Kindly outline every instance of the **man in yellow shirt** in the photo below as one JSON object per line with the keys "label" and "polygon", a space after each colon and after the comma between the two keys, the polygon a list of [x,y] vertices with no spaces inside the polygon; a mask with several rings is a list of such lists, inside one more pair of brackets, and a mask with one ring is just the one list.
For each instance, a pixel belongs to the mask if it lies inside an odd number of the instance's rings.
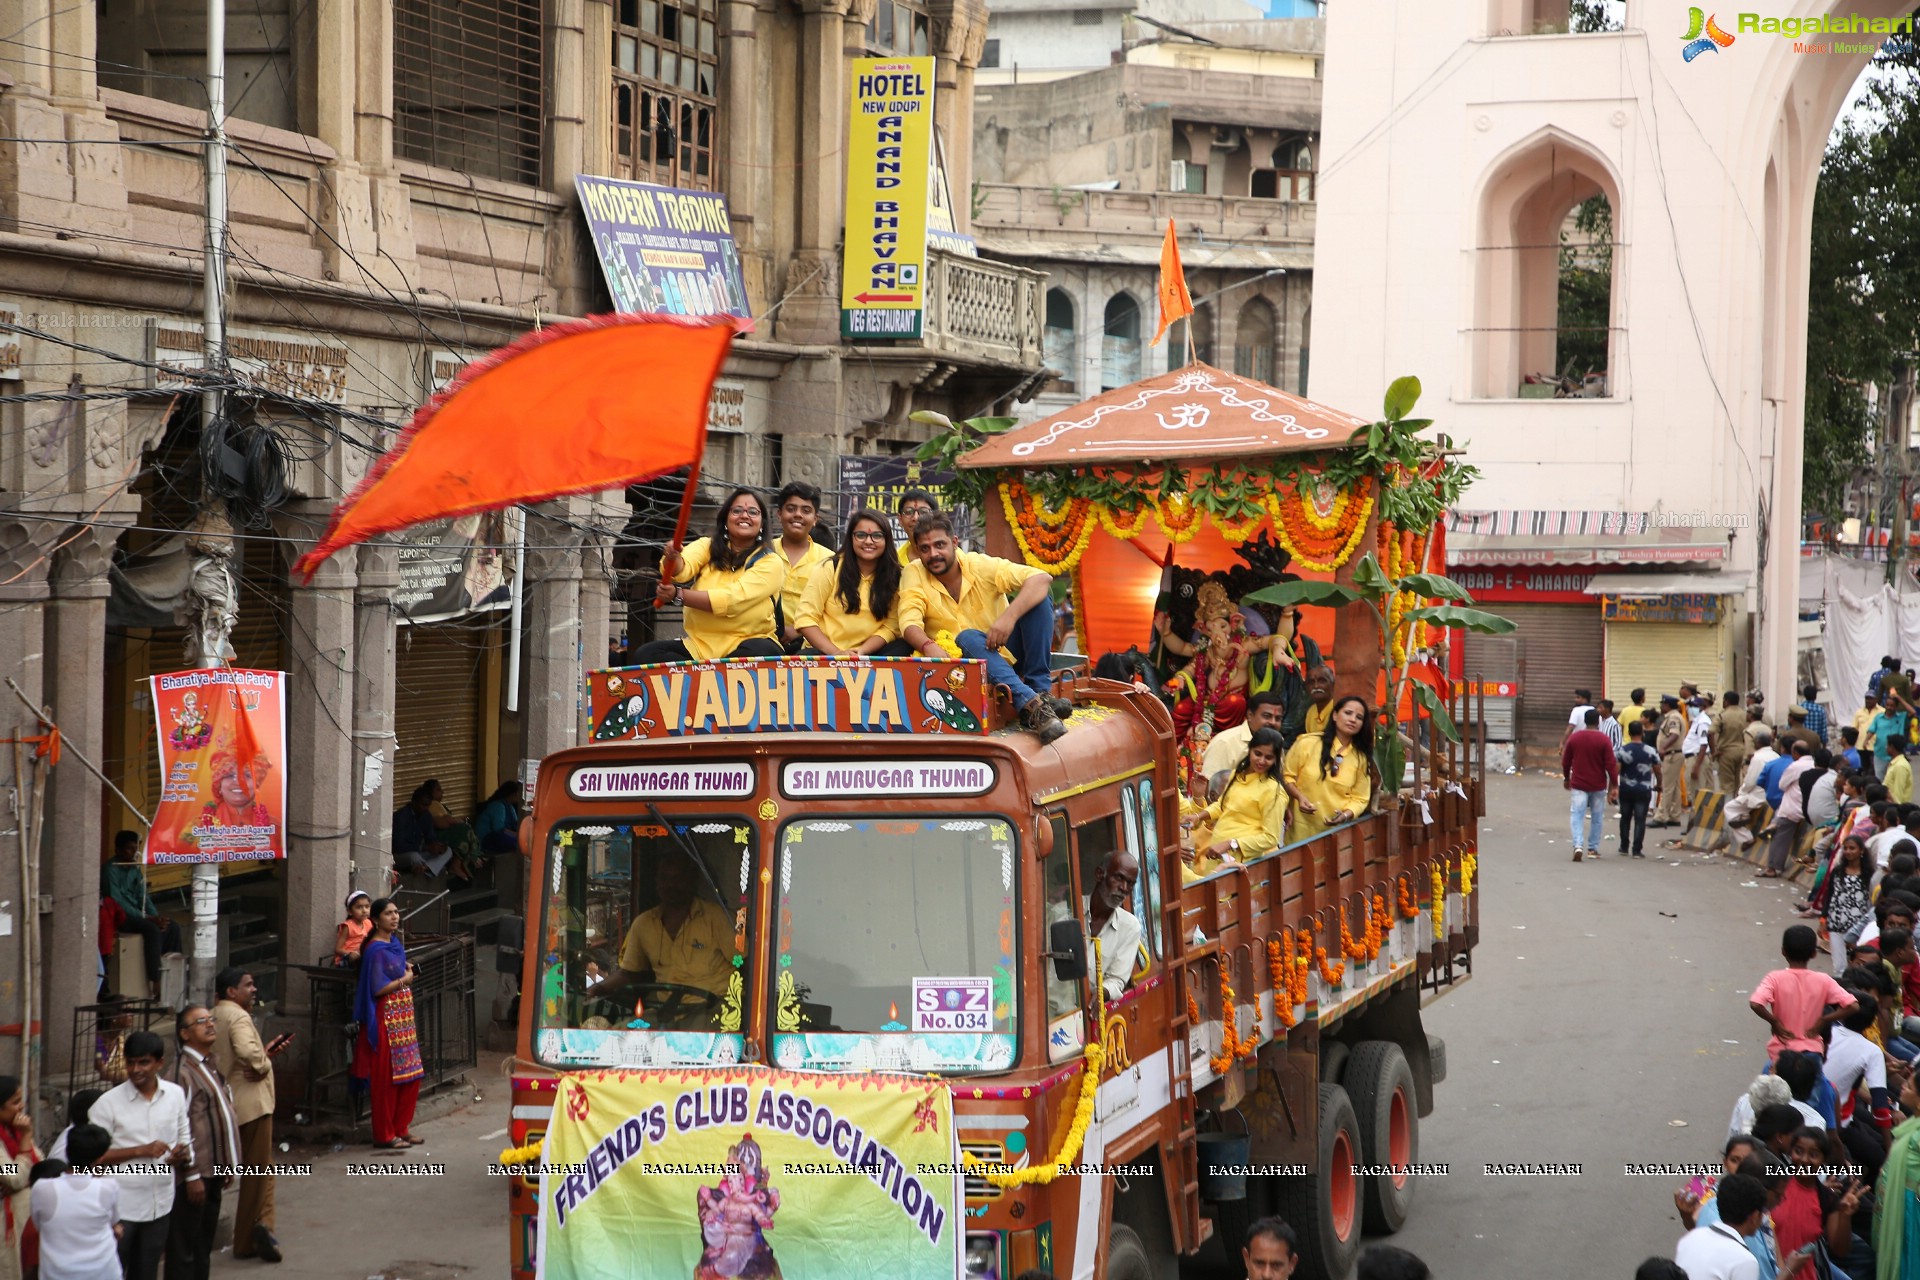
{"label": "man in yellow shirt", "polygon": [[675,848],[664,854],[656,866],[655,887],[660,904],[640,914],[627,933],[618,958],[618,974],[592,989],[593,999],[611,999],[628,987],[654,984],[697,988],[720,996],[725,994],[732,976],[735,935],[734,918],[722,905],[698,896],[699,873],[687,854]]}
{"label": "man in yellow shirt", "polygon": [[898,551],[899,560],[903,567],[912,564],[920,558],[915,539],[915,532],[919,521],[938,512],[938,506],[930,493],[923,489],[911,488],[904,492],[897,503],[896,512],[903,534]]}
{"label": "man in yellow shirt", "polygon": [[1890,758],[1884,780],[1890,800],[1897,804],[1907,805],[1913,802],[1914,783],[1911,765],[1905,753],[1908,745],[1907,741],[1901,734],[1889,735],[1888,744]]}
{"label": "man in yellow shirt", "polygon": [[1863,708],[1853,713],[1852,724],[1859,736],[1857,747],[1864,754],[1873,751],[1875,746],[1875,736],[1871,731],[1870,726],[1880,710],[1880,702],[1877,694],[1870,692],[1865,695]]}
{"label": "man in yellow shirt", "polygon": [[798,619],[806,589],[816,569],[832,557],[833,552],[813,539],[822,492],[814,485],[794,480],[782,488],[776,498],[775,513],[781,528],[781,537],[775,548],[787,566],[779,598],[782,643],[790,653],[798,648]]}
{"label": "man in yellow shirt", "polygon": [[1286,740],[1290,747],[1293,739],[1304,734],[1321,733],[1326,729],[1332,710],[1335,681],[1334,672],[1323,664],[1314,667],[1307,673],[1306,686],[1308,697],[1300,729]]}
{"label": "man in yellow shirt", "polygon": [[1646,692],[1644,688],[1636,688],[1631,691],[1629,704],[1619,716],[1619,723],[1623,726],[1642,721],[1645,713],[1648,709],[1646,705]]}
{"label": "man in yellow shirt", "polygon": [[920,518],[914,533],[919,558],[903,575],[899,609],[902,636],[919,652],[930,657],[949,657],[935,637],[947,631],[964,656],[985,661],[989,683],[1007,687],[1020,714],[1021,725],[1049,743],[1067,731],[1060,721],[1062,704],[1070,714],[1071,703],[1050,698],[1053,611],[1049,596],[1050,579],[1043,571],[995,557],[959,550],[950,521],[937,512]]}

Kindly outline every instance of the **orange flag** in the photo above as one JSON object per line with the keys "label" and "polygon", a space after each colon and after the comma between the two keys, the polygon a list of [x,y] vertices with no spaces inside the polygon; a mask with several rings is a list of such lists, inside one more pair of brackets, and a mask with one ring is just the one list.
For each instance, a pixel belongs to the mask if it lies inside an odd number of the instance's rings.
{"label": "orange flag", "polygon": [[308,578],[334,552],[386,532],[439,518],[496,510],[571,494],[615,489],[700,464],[711,390],[740,322],[727,317],[690,319],[654,314],[613,314],[547,327],[463,368],[451,384],[420,409],[397,441],[335,512],[325,535],[294,567]]}
{"label": "orange flag", "polygon": [[1174,222],[1169,218],[1161,252],[1159,289],[1160,321],[1152,345],[1158,346],[1170,324],[1179,319],[1193,315],[1194,307],[1181,264]]}

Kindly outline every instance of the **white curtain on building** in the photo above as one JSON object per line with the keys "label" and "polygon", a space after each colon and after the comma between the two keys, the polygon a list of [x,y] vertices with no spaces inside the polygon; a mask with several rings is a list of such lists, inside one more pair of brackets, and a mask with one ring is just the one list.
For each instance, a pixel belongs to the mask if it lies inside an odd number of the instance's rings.
{"label": "white curtain on building", "polygon": [[[1863,596],[1830,579],[1823,640],[1831,703],[1847,719],[1858,705],[1882,656],[1892,651],[1897,614],[1904,625],[1909,617],[1920,628],[1920,600],[1912,601],[1910,607],[1897,609],[1892,589],[1885,587]],[[1909,653],[1920,652],[1920,648],[1906,649]],[[1920,629],[1913,633],[1920,640]]]}

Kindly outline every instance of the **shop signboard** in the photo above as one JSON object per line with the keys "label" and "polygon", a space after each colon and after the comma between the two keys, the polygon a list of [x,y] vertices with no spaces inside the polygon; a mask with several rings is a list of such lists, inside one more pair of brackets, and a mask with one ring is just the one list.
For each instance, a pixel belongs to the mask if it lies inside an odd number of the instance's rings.
{"label": "shop signboard", "polygon": [[751,317],[725,196],[711,192],[683,190],[646,183],[580,175],[575,185],[616,311],[691,316],[726,315]]}
{"label": "shop signboard", "polygon": [[933,184],[935,60],[931,57],[853,59],[847,154],[847,187],[842,275],[842,336],[850,339],[915,338],[921,337],[928,244],[930,190]]}
{"label": "shop signboard", "polygon": [[1603,620],[1609,622],[1686,623],[1711,625],[1719,622],[1722,598],[1718,595],[1703,593],[1682,593],[1651,597],[1632,597],[1607,594],[1601,597]]}

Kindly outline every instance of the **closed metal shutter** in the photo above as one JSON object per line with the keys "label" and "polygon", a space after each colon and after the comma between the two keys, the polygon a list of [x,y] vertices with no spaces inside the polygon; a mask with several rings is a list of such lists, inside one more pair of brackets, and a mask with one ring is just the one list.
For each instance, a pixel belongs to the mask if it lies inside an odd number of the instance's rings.
{"label": "closed metal shutter", "polygon": [[1574,688],[1586,688],[1598,694],[1602,687],[1604,641],[1598,600],[1591,604],[1499,604],[1487,608],[1517,623],[1513,637],[1520,641],[1521,681],[1518,742],[1523,746],[1557,754],[1572,706]]}
{"label": "closed metal shutter", "polygon": [[1464,675],[1470,692],[1465,702],[1465,714],[1470,717],[1484,713],[1487,740],[1495,742],[1512,742],[1515,737],[1518,697],[1510,695],[1504,696],[1471,692],[1474,688],[1518,683],[1520,668],[1521,643],[1509,635],[1495,636],[1466,632],[1464,652]]}
{"label": "closed metal shutter", "polygon": [[483,701],[481,685],[489,632],[476,626],[400,626],[396,642],[394,805],[404,804],[417,786],[432,778],[441,781],[448,812],[464,820],[473,814],[481,788],[479,715]]}
{"label": "closed metal shutter", "polygon": [[1677,692],[1681,683],[1690,682],[1716,696],[1730,686],[1728,631],[1724,624],[1652,623],[1621,622],[1606,624],[1607,695],[1619,706],[1626,706],[1630,692],[1637,687],[1647,690],[1648,705],[1657,706],[1661,694]]}

